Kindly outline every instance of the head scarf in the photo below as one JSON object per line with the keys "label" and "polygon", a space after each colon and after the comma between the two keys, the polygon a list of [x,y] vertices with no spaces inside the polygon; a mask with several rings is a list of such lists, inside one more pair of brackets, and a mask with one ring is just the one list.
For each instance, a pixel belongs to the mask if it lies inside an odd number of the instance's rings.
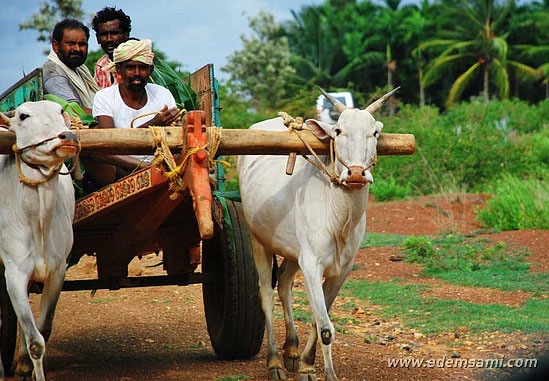
{"label": "head scarf", "polygon": [[113,63],[107,66],[106,70],[113,70],[116,64],[131,60],[141,62],[149,65],[153,65],[154,54],[152,51],[152,41],[149,39],[144,39],[142,40],[129,40],[119,45],[113,52]]}

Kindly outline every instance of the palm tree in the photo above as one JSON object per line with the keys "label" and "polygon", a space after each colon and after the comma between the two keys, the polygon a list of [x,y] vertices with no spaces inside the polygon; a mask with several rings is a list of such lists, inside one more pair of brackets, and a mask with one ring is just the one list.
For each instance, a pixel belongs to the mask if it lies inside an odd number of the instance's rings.
{"label": "palm tree", "polygon": [[516,77],[538,77],[540,71],[522,63],[508,58],[509,47],[506,39],[511,31],[508,23],[511,13],[515,6],[514,0],[507,0],[503,5],[497,0],[465,0],[455,1],[443,0],[441,7],[442,11],[448,15],[452,21],[442,33],[440,38],[430,40],[420,44],[420,50],[442,50],[441,54],[431,61],[423,78],[423,86],[428,87],[437,81],[444,72],[459,65],[466,65],[466,70],[461,73],[452,85],[446,100],[446,107],[450,107],[459,99],[466,88],[481,74],[483,79],[483,94],[486,102],[489,98],[489,86],[491,82],[497,89],[499,98],[506,99],[509,95],[509,70],[514,71]]}

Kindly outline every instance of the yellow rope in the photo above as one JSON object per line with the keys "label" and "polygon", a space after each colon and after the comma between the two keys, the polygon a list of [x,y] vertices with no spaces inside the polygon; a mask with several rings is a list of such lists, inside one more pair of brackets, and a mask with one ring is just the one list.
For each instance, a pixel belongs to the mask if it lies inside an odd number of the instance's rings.
{"label": "yellow rope", "polygon": [[[80,163],[79,157],[80,149],[79,149],[72,162],[73,163],[73,167],[70,172],[74,172],[74,179],[80,181],[83,179]],[[70,129],[76,130],[76,135],[80,145],[80,129],[84,128],[88,128],[88,126],[84,126],[80,118],[78,117],[71,117],[71,124]],[[64,172],[60,174],[65,174]]]}
{"label": "yellow rope", "polygon": [[332,153],[333,147],[331,144],[331,152],[330,156],[331,162],[332,172],[330,171],[314,151],[310,145],[310,144],[306,142],[298,131],[305,130],[307,129],[303,126],[303,118],[299,117],[295,118],[295,119],[285,112],[279,112],[278,114],[283,120],[284,124],[290,131],[295,133],[304,144],[312,155],[314,156],[317,161],[316,163],[304,155],[301,156],[308,162],[313,165],[322,172],[326,174],[334,184],[341,185],[342,183],[339,178],[335,173],[335,168],[333,155]]}
{"label": "yellow rope", "polygon": [[222,138],[222,127],[211,126],[213,127],[207,127],[206,129],[208,145],[207,150],[208,149],[210,170],[212,169],[217,162],[227,166],[231,165],[227,161],[221,160],[214,160]]}
{"label": "yellow rope", "polygon": [[151,112],[136,116],[136,117],[132,119],[130,124],[130,128],[134,128],[133,125],[133,124],[136,120],[147,116],[161,114],[161,112],[159,111],[154,111],[156,112]]}
{"label": "yellow rope", "polygon": [[19,176],[19,181],[28,185],[34,187],[38,185],[43,184],[49,181],[55,177],[61,171],[62,163],[50,176],[46,176],[44,179],[38,180],[31,179],[25,176],[22,172],[20,162],[20,156],[19,151],[15,144],[12,148],[15,154],[16,166]]}

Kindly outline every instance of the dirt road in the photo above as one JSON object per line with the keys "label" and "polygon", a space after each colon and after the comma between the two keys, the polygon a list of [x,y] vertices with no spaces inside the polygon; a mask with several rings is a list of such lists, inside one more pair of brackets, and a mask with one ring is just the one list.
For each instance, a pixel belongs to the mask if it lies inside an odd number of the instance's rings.
{"label": "dirt road", "polygon": [[[255,358],[245,361],[223,361],[216,358],[210,344],[205,322],[200,284],[184,287],[175,286],[107,291],[100,290],[92,297],[89,291],[66,292],[61,295],[50,341],[47,348],[46,372],[49,380],[236,380],[241,379],[260,380],[265,378],[265,346]],[[549,348],[549,334],[525,335],[520,333],[480,335],[470,335],[466,332],[449,332],[434,336],[428,336],[409,328],[396,318],[382,318],[378,307],[363,300],[352,300],[358,306],[348,310],[345,297],[337,299],[332,312],[344,329],[337,333],[333,351],[335,368],[340,380],[448,380],[491,379],[507,375],[504,371],[420,367],[413,369],[388,367],[388,358],[420,358],[488,358],[499,354],[506,357],[537,356]],[[447,230],[467,232],[480,228],[474,219],[473,207],[483,204],[485,198],[475,195],[463,195],[457,200],[442,197],[403,202],[371,203],[368,210],[368,231],[401,234],[432,234]],[[508,292],[470,287],[451,286],[439,280],[419,278],[420,268],[406,262],[395,262],[388,259],[398,248],[362,249],[356,257],[357,270],[352,272],[352,279],[387,280],[398,278],[403,282],[430,282],[432,297],[465,300],[480,304],[489,303],[516,305],[525,296],[519,292]],[[527,247],[532,251],[533,271],[545,272],[549,271],[549,231],[525,231],[499,234],[495,239]],[[130,275],[156,275],[162,267],[148,267],[159,263],[161,258],[151,254],[131,264]],[[95,276],[94,259],[86,256],[79,265],[70,269],[69,277]],[[303,345],[309,331],[309,323],[298,321],[298,333]],[[278,343],[282,346],[284,333],[283,321],[278,314],[276,321]],[[318,379],[323,379],[321,352],[317,350]],[[457,349],[452,344],[458,334],[468,339]],[[302,284],[298,279],[296,289],[304,292]],[[37,297],[32,295],[33,309],[37,304]],[[289,380],[296,380],[295,374],[289,374]]]}

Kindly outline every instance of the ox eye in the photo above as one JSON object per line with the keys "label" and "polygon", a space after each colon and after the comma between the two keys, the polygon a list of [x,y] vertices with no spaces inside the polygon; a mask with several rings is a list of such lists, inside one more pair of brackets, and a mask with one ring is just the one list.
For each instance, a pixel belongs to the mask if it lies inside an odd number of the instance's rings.
{"label": "ox eye", "polygon": [[377,131],[374,131],[373,136],[376,138],[378,138],[380,134],[379,131],[375,130]]}
{"label": "ox eye", "polygon": [[20,117],[19,117],[21,121],[23,121],[29,117],[30,115],[22,113],[21,115],[20,113]]}
{"label": "ox eye", "polygon": [[336,136],[339,136],[341,134],[341,130],[338,128],[335,129]]}

